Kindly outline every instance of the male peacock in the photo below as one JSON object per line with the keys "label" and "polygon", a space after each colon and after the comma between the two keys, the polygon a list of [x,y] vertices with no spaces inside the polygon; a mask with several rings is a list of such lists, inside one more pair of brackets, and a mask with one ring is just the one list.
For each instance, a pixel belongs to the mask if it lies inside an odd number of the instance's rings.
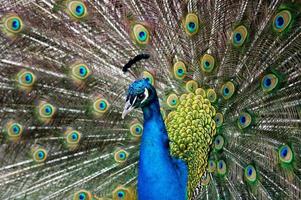
{"label": "male peacock", "polygon": [[[0,2],[0,67],[0,90],[1,94],[0,121],[0,199],[72,199],[77,200],[140,199],[301,199],[301,77],[301,2],[280,0],[188,0],[184,1],[170,0],[137,1],[129,0],[12,0]],[[150,57],[131,66],[138,60]]]}

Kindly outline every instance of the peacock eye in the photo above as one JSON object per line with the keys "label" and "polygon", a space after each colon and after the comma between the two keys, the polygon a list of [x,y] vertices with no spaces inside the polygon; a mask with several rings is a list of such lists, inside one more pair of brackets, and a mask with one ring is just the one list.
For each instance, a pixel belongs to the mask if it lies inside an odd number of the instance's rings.
{"label": "peacock eye", "polygon": [[244,175],[245,177],[248,182],[253,183],[256,181],[257,177],[257,173],[253,165],[249,164],[251,165],[249,165],[246,167],[245,167],[244,171]]}
{"label": "peacock eye", "polygon": [[21,19],[21,18],[16,15],[9,15],[11,16],[6,16],[4,19],[4,30],[10,33],[14,33],[13,34],[21,32],[23,28],[23,23]]}
{"label": "peacock eye", "polygon": [[132,135],[137,137],[141,136],[143,131],[143,127],[141,123],[135,123],[130,127],[130,131]]}
{"label": "peacock eye", "polygon": [[283,163],[288,164],[292,162],[293,160],[293,153],[291,148],[287,145],[284,145],[280,147],[278,151],[278,156],[282,164]]}
{"label": "peacock eye", "polygon": [[219,175],[224,176],[225,175],[227,171],[227,167],[225,161],[223,160],[219,160],[217,164],[217,171]]}
{"label": "peacock eye", "polygon": [[226,82],[223,86],[222,84],[221,93],[222,95],[225,100],[226,100],[230,99],[233,95],[235,91],[235,87],[233,83],[230,81]]}
{"label": "peacock eye", "polygon": [[223,114],[221,113],[216,113],[216,115],[214,119],[217,127],[218,127],[218,128],[222,126],[223,122]]}
{"label": "peacock eye", "polygon": [[208,89],[207,92],[207,99],[212,103],[214,103],[217,99],[217,95],[214,89]]}
{"label": "peacock eye", "polygon": [[114,155],[114,160],[119,163],[123,163],[124,162],[128,159],[129,153],[126,151],[122,149],[120,149],[116,151]]}
{"label": "peacock eye", "polygon": [[215,171],[216,167],[216,162],[213,160],[209,160],[208,163],[208,171],[212,173],[213,172]]}
{"label": "peacock eye", "polygon": [[208,54],[206,54],[202,57],[201,61],[201,65],[200,67],[203,72],[208,73],[212,72],[215,66],[215,60],[213,56]]}
{"label": "peacock eye", "polygon": [[180,61],[176,61],[178,62],[174,63],[173,68],[173,73],[176,79],[180,80],[184,79],[187,73],[187,70],[184,62]]}
{"label": "peacock eye", "polygon": [[185,85],[187,92],[192,92],[193,94],[198,87],[198,83],[197,82],[193,80],[189,80],[186,84],[186,87]]}
{"label": "peacock eye", "polygon": [[175,94],[173,93],[168,96],[166,101],[168,106],[170,107],[168,108],[176,108],[178,106],[179,102],[178,96]]}
{"label": "peacock eye", "polygon": [[87,14],[87,9],[84,3],[79,0],[75,0],[73,1],[69,1],[69,3],[67,5],[68,12],[71,16],[76,18],[79,19],[85,17]]}
{"label": "peacock eye", "polygon": [[90,200],[92,199],[92,195],[91,192],[85,190],[81,190],[77,192],[74,194],[73,200]]}
{"label": "peacock eye", "polygon": [[144,99],[145,95],[146,94],[142,93],[138,95],[138,99],[141,99],[139,100]]}
{"label": "peacock eye", "polygon": [[263,91],[267,93],[272,91],[279,85],[279,81],[278,77],[274,74],[270,73],[272,74],[268,74],[263,77],[261,81],[261,86]]}
{"label": "peacock eye", "polygon": [[154,85],[155,79],[154,81],[154,77],[150,72],[146,71],[143,71],[143,77],[152,85]]}
{"label": "peacock eye", "polygon": [[217,135],[214,141],[214,147],[216,151],[219,151],[223,148],[224,144],[224,140],[223,136],[219,135]]}
{"label": "peacock eye", "polygon": [[248,31],[246,27],[242,25],[240,26],[239,26],[233,31],[232,36],[232,44],[236,47],[241,47],[245,42],[248,36]]}
{"label": "peacock eye", "polygon": [[198,32],[199,28],[199,20],[197,15],[193,13],[190,13],[186,15],[185,22],[185,32],[186,32],[188,36],[192,36],[196,34]]}
{"label": "peacock eye", "polygon": [[135,42],[139,45],[144,45],[148,44],[150,39],[150,35],[149,31],[146,26],[145,26],[141,24],[135,24],[132,29],[132,37]]}
{"label": "peacock eye", "polygon": [[274,18],[273,21],[273,27],[274,31],[280,33],[287,29],[291,23],[292,21],[292,15],[290,11],[288,10],[283,10],[279,12],[278,12]]}
{"label": "peacock eye", "polygon": [[242,129],[249,127],[252,121],[252,118],[250,114],[245,112],[244,112],[240,114],[238,120],[238,126],[241,130]]}
{"label": "peacock eye", "polygon": [[34,150],[33,150],[32,154],[34,161],[38,162],[42,162],[46,160],[47,156],[47,151],[43,148],[39,147],[41,148],[38,148]]}

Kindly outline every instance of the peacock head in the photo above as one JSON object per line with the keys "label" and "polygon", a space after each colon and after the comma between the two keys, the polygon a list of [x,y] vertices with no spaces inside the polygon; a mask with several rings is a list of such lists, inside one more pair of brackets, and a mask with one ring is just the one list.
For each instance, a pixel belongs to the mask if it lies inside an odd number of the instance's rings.
{"label": "peacock head", "polygon": [[127,95],[126,102],[122,115],[122,119],[123,118],[134,109],[139,107],[142,108],[146,106],[155,99],[156,95],[156,93],[155,89],[150,83],[147,79],[140,79],[142,80],[137,80],[132,83],[129,87]]}

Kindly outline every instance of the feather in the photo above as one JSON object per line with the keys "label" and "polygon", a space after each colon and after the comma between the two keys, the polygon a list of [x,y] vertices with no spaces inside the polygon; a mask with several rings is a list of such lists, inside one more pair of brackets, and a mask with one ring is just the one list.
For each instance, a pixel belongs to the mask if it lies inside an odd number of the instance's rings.
{"label": "feather", "polygon": [[[5,199],[213,199],[301,199],[301,100],[301,16],[301,4],[297,1],[275,0],[266,1],[260,0],[249,1],[197,0],[174,1],[154,0],[150,1],[112,0],[49,0],[35,1],[11,0],[0,2],[0,192],[0,198]],[[133,110],[122,120],[122,115],[125,102]]]}

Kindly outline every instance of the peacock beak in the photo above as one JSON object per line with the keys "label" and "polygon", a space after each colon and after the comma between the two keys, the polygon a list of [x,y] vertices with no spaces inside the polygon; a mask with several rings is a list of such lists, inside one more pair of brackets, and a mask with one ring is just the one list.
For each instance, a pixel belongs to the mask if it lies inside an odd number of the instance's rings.
{"label": "peacock beak", "polygon": [[123,113],[122,114],[122,118],[123,120],[125,116],[129,113],[135,108],[134,105],[137,98],[136,96],[132,103],[131,105],[130,99],[127,101],[124,107]]}

